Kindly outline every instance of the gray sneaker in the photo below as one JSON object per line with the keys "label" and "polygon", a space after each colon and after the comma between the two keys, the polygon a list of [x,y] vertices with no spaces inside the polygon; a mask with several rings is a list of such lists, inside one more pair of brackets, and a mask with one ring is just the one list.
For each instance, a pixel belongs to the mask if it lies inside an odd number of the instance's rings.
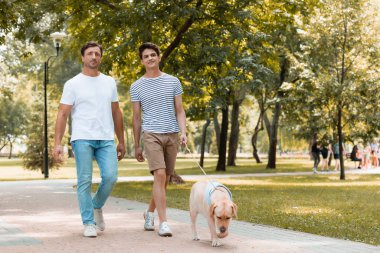
{"label": "gray sneaker", "polygon": [[104,231],[105,229],[105,224],[102,212],[102,209],[94,209],[94,217],[96,224],[96,226],[100,231]]}
{"label": "gray sneaker", "polygon": [[143,216],[145,220],[144,227],[145,230],[148,231],[153,231],[155,230],[154,223],[154,214],[153,212],[149,212],[146,210],[145,212],[144,210]]}
{"label": "gray sneaker", "polygon": [[170,237],[172,236],[172,232],[169,227],[167,222],[162,222],[159,227],[159,232],[157,233],[161,236],[166,237]]}
{"label": "gray sneaker", "polygon": [[84,225],[84,231],[83,235],[86,237],[97,237],[96,226],[93,224],[88,224]]}

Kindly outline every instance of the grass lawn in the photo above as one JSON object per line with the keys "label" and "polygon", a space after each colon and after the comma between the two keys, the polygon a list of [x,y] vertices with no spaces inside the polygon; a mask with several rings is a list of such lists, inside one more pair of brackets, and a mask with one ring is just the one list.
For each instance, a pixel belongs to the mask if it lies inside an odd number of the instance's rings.
{"label": "grass lawn", "polygon": [[[219,180],[228,186],[233,193],[234,201],[238,206],[238,219],[255,223],[263,224],[332,237],[357,241],[380,246],[380,175],[347,175],[347,180],[341,182],[336,175],[332,176],[326,175],[313,176],[259,177]],[[149,201],[151,193],[151,181],[150,182],[118,183],[113,192],[114,196],[145,202]],[[188,204],[189,194],[192,182],[188,182],[183,185],[170,185],[168,189],[168,206],[179,209],[188,210]]]}
{"label": "grass lawn", "polygon": [[[288,172],[311,171],[312,164],[310,160],[292,159],[278,159],[277,164],[277,169],[273,170],[265,169],[267,160],[264,160],[262,164],[258,164],[252,159],[238,159],[236,167],[227,166],[226,172],[216,171],[215,168],[218,160],[214,158],[209,158],[205,160],[204,169],[207,174],[232,174],[255,173],[265,173]],[[146,162],[140,163],[134,160],[129,160],[123,159],[120,164],[119,169],[119,176],[134,176],[147,175],[147,168],[148,166]],[[186,158],[177,159],[176,168],[177,174],[182,175],[194,175],[203,174],[200,170],[194,159]]]}
{"label": "grass lawn", "polygon": [[[219,172],[215,171],[217,159],[213,158],[207,158],[205,161],[204,168],[207,174],[231,174],[254,173],[267,173],[286,172],[311,171],[312,161],[305,159],[278,159],[277,164],[277,169],[273,170],[265,169],[267,160],[265,160],[260,164],[256,164],[255,160],[251,159],[237,159],[237,167],[227,167],[227,172]],[[31,171],[23,168],[22,160],[17,158],[14,159],[0,158],[0,181],[8,180],[31,179],[43,179],[43,174],[39,171]],[[121,177],[130,176],[146,176],[150,175],[148,171],[148,165],[146,161],[142,163],[137,162],[135,159],[124,159],[119,162],[119,171],[118,175]],[[176,169],[178,175],[201,175],[203,174],[198,167],[194,159],[187,158],[177,158]],[[49,175],[51,179],[59,179],[76,178],[75,160],[72,158],[65,160],[65,164],[60,169],[50,171]],[[99,177],[100,174],[96,162],[94,162],[94,177]]]}

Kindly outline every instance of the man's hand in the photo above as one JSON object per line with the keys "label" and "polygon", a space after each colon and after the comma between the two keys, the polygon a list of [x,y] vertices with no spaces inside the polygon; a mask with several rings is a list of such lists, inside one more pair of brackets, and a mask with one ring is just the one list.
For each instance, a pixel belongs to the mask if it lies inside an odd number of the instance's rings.
{"label": "man's hand", "polygon": [[181,134],[180,137],[180,143],[183,147],[184,146],[186,145],[188,140],[186,134]]}
{"label": "man's hand", "polygon": [[126,152],[125,147],[125,145],[121,143],[120,142],[117,146],[117,155],[118,161],[119,161],[124,158],[125,152]]}
{"label": "man's hand", "polygon": [[53,157],[56,162],[60,162],[59,163],[64,161],[64,156],[63,147],[60,145],[55,145],[54,149],[53,150]]}
{"label": "man's hand", "polygon": [[142,162],[146,161],[145,160],[142,153],[142,149],[139,147],[137,148],[135,148],[135,159],[136,157],[137,161]]}

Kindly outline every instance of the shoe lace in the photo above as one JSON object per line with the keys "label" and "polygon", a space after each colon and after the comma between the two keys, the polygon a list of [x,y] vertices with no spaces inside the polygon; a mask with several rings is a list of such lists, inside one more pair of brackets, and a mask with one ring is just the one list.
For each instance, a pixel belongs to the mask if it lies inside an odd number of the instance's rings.
{"label": "shoe lace", "polygon": [[88,230],[92,231],[97,229],[96,228],[94,224],[90,224],[86,226],[86,230],[88,231]]}
{"label": "shoe lace", "polygon": [[154,222],[154,218],[151,214],[150,216],[147,212],[146,217],[146,221],[148,224],[152,224]]}
{"label": "shoe lace", "polygon": [[167,223],[165,222],[161,224],[161,229],[166,231],[170,230],[170,229]]}

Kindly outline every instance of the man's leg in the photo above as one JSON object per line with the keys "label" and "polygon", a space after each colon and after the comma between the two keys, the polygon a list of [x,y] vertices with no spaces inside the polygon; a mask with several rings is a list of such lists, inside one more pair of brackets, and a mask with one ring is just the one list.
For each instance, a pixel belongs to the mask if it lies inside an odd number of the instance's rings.
{"label": "man's leg", "polygon": [[166,221],[166,188],[170,174],[167,173],[167,166],[165,158],[164,160],[167,138],[168,140],[167,134],[144,133],[144,142],[145,152],[149,165],[150,172],[153,174],[154,178],[152,193],[152,198],[150,202],[148,210],[144,212],[144,216],[145,220],[144,229],[147,230],[154,230],[154,215],[153,213],[156,208],[160,220],[159,233],[160,236],[171,236],[172,233]]}
{"label": "man's leg", "polygon": [[93,170],[92,165],[92,161],[94,153],[94,150],[92,145],[92,141],[81,140],[77,140],[73,142],[73,147],[75,156],[77,172],[77,194],[82,221],[84,225],[90,224],[94,224],[93,211],[93,207],[91,195],[92,172]]}
{"label": "man's leg", "polygon": [[[143,136],[145,153],[147,159],[149,164],[149,168],[152,175],[154,176],[154,172],[159,169],[167,167],[166,166],[163,158],[163,154],[164,150],[163,151],[162,136],[164,135],[151,133],[144,132]],[[152,188],[152,194],[150,202],[147,211],[151,213],[154,213],[156,206],[154,198],[154,192]]]}
{"label": "man's leg", "polygon": [[[156,208],[156,207],[153,195],[153,188],[152,191],[152,195],[151,199],[149,203],[148,210],[147,208],[148,212],[154,212]],[[170,178],[170,175],[166,175],[165,191],[166,193],[167,186],[169,182]]]}
{"label": "man's leg", "polygon": [[158,215],[160,223],[160,224],[165,221],[167,221],[166,212],[166,192],[167,178],[165,169],[159,169],[154,171],[154,179],[153,188],[152,192],[153,198],[150,205],[148,210],[151,211],[150,208],[154,205],[157,210]]}
{"label": "man's leg", "polygon": [[94,154],[96,159],[99,166],[100,171],[101,181],[97,190],[97,191],[92,200],[93,206],[96,210],[102,208],[111,193],[114,186],[117,180],[117,159],[116,148],[113,140],[111,141],[101,140],[103,141],[97,141],[98,144]]}

